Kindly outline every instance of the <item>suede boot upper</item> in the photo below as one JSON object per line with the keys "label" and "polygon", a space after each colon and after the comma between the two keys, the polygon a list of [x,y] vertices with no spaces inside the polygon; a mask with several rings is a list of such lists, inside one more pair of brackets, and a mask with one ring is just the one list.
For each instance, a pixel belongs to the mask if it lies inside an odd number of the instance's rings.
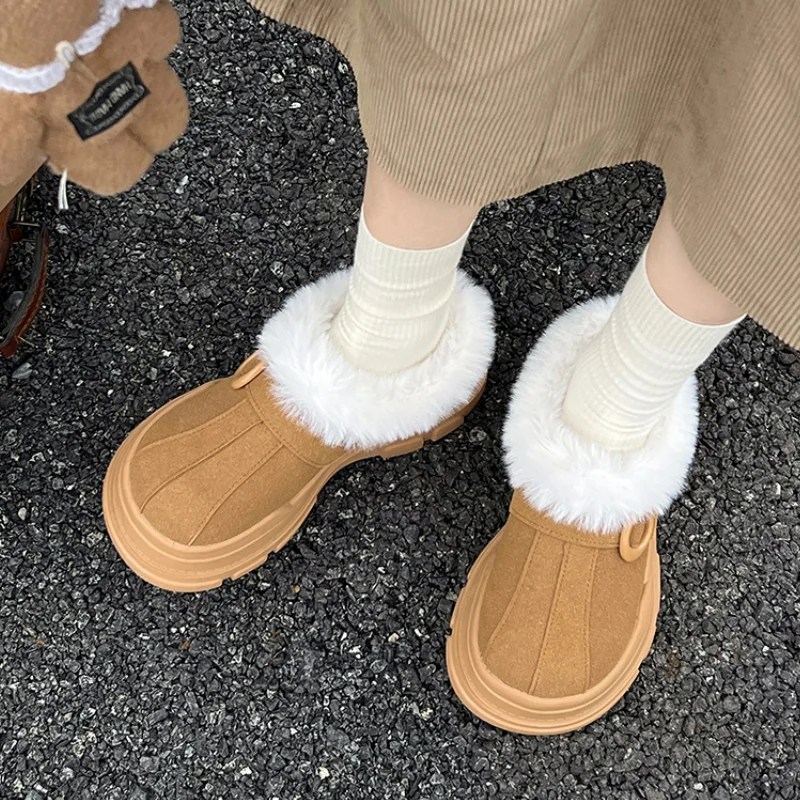
{"label": "suede boot upper", "polygon": [[[648,559],[642,556],[627,562],[620,553],[620,536],[589,534],[554,521],[532,508],[518,492],[512,501],[509,519],[500,534],[480,613],[479,646],[487,668],[505,683],[521,691],[539,697],[562,697],[582,694],[600,682],[620,660],[635,628],[647,572]],[[639,524],[626,534],[635,547],[652,534],[654,523]],[[656,546],[646,541],[645,547]]]}

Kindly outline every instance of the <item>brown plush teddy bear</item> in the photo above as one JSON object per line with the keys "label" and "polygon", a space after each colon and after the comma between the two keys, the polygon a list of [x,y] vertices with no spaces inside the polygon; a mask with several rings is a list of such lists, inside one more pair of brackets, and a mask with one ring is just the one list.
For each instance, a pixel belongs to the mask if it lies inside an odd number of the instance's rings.
{"label": "brown plush teddy bear", "polygon": [[0,0],[0,185],[13,182],[21,168],[37,158],[48,162],[53,171],[104,196],[129,189],[149,167],[155,154],[169,146],[183,132],[189,115],[186,97],[176,75],[164,60],[180,39],[179,17],[167,0]]}

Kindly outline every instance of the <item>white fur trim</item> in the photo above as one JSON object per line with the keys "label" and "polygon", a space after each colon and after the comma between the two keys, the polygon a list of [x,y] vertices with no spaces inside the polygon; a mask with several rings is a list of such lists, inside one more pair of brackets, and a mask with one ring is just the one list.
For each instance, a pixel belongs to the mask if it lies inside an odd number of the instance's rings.
{"label": "white fur trim", "polygon": [[352,366],[333,343],[329,334],[332,319],[343,304],[349,280],[349,270],[336,272],[296,292],[279,312],[266,323],[259,338],[259,349],[274,383],[276,393],[284,410],[329,446],[371,448],[427,432],[473,398],[490,365],[494,349],[493,307],[489,294],[459,270],[452,302],[450,323],[434,352],[420,363],[394,374],[376,374]]}
{"label": "white fur trim", "polygon": [[522,491],[528,502],[557,521],[577,526],[591,532],[616,533],[626,525],[665,511],[682,489],[694,454],[698,422],[696,382],[693,375],[681,388],[667,417],[653,430],[642,448],[628,452],[611,451],[585,439],[568,427],[562,420],[561,409],[574,365],[582,348],[597,335],[610,316],[618,297],[596,299],[575,307],[551,324],[531,351],[514,388],[503,436],[507,465],[512,485]]}

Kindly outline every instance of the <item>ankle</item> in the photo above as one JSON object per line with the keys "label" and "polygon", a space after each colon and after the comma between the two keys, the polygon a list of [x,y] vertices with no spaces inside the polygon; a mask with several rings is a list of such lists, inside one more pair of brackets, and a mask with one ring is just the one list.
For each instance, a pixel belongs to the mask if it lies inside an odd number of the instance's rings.
{"label": "ankle", "polygon": [[358,234],[353,268],[345,301],[331,324],[331,337],[334,344],[355,367],[383,374],[402,371],[420,362],[432,353],[439,343],[449,323],[451,301],[455,289],[457,268],[469,231],[453,242],[441,247],[425,250],[408,250],[384,244],[371,234],[362,213]]}
{"label": "ankle", "polygon": [[668,308],[656,294],[648,279],[646,250],[628,282],[622,295],[607,324],[581,354],[577,362],[564,399],[563,416],[566,424],[582,436],[610,450],[630,451],[642,447],[653,430],[667,414],[678,392],[716,347],[738,323],[739,319],[723,325],[703,325],[684,319]]}

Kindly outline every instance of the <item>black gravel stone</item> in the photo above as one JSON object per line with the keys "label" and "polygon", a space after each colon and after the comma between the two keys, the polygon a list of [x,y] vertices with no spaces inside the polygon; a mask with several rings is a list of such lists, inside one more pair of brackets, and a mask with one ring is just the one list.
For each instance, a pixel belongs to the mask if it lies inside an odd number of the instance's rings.
{"label": "black gravel stone", "polygon": [[148,586],[126,569],[103,530],[100,483],[111,456],[133,426],[164,402],[205,381],[230,373],[250,351],[261,324],[298,287],[349,261],[356,229],[365,162],[352,70],[331,45],[262,18],[242,1],[181,1],[185,40],[175,58],[194,109],[188,133],[130,193],[104,200],[70,186],[71,212],[55,214],[56,179],[43,180],[35,204],[53,226],[51,275],[44,307],[18,356],[0,364],[0,797],[33,800],[145,800],[534,798],[682,800],[799,797],[800,566],[800,360],[755,324],[743,324],[700,371],[701,437],[687,491],[662,522],[663,607],[654,647],[630,693],[603,719],[574,734],[541,740],[511,735],[477,721],[455,698],[446,678],[444,647],[451,609],[471,563],[505,519],[510,492],[503,470],[500,435],[510,390],[526,354],[548,323],[579,300],[621,289],[647,238],[664,195],[661,174],[649,164],[632,164],[588,174],[485,209],[466,248],[465,267],[489,289],[496,302],[499,342],[486,397],[464,426],[444,441],[392,462],[364,462],[335,477],[294,542],[252,574],[204,595],[173,595]]}

